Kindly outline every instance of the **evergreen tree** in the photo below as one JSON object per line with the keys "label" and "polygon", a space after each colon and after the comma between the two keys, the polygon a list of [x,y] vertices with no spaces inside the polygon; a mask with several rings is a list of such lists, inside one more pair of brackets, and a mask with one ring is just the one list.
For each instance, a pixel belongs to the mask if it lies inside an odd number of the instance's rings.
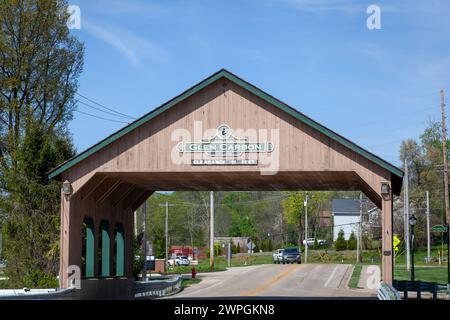
{"label": "evergreen tree", "polygon": [[347,242],[345,239],[345,234],[343,229],[340,229],[339,234],[338,232],[338,237],[335,243],[335,247],[336,251],[342,251],[347,249]]}
{"label": "evergreen tree", "polygon": [[319,246],[317,238],[315,238],[313,246],[313,250],[314,248],[315,250],[319,249]]}
{"label": "evergreen tree", "polygon": [[82,70],[83,62],[83,45],[69,33],[66,23],[68,18],[66,0],[17,0],[0,2],[0,80],[0,213],[3,213],[4,256],[7,261],[5,275],[8,279],[7,286],[11,288],[36,287],[54,287],[58,285],[57,279],[59,258],[59,227],[60,183],[48,180],[46,173],[75,154],[67,127],[76,103],[74,96],[78,86],[78,77]]}
{"label": "evergreen tree", "polygon": [[352,231],[348,241],[347,244],[347,249],[350,250],[356,250],[357,245],[357,241],[356,236],[354,232],[355,231]]}

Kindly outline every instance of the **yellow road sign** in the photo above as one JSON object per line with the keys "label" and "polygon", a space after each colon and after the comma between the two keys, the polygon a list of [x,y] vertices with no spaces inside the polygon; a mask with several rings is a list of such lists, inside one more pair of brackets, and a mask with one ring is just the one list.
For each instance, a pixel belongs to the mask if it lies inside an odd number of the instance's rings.
{"label": "yellow road sign", "polygon": [[394,235],[393,239],[393,243],[394,251],[397,252],[398,252],[399,249],[398,246],[400,243],[401,242],[399,238],[395,235]]}

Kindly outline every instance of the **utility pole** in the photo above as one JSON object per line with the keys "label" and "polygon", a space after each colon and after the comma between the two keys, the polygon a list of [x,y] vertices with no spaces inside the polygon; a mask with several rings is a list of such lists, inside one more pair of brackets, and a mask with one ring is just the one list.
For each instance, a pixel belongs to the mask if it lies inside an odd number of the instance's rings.
{"label": "utility pole", "polygon": [[306,192],[306,195],[304,203],[305,211],[305,263],[307,263],[308,257],[308,192]]}
{"label": "utility pole", "polygon": [[407,159],[405,159],[405,163],[404,164],[405,168],[404,187],[404,238],[406,250],[406,266],[408,272],[410,269],[410,245],[409,224],[409,183]]}
{"label": "utility pole", "polygon": [[429,199],[429,191],[426,191],[426,210],[427,228],[427,261],[429,264],[431,257],[431,253],[430,234],[430,218]]}
{"label": "utility pole", "polygon": [[358,227],[357,244],[357,263],[360,263],[361,261],[361,240],[362,222],[362,193],[360,193],[360,200],[359,198],[360,206],[360,214]]}
{"label": "utility pole", "polygon": [[143,248],[144,252],[144,268],[143,274],[144,272],[143,279],[145,281],[149,280],[148,279],[147,272],[147,232],[146,228],[147,216],[147,200],[145,200],[143,207],[143,238],[144,244]]}
{"label": "utility pole", "polygon": [[214,267],[214,256],[215,252],[214,247],[214,192],[210,190],[210,271],[213,271]]}
{"label": "utility pole", "polygon": [[168,209],[169,205],[167,201],[166,202],[166,206],[165,223],[165,258],[167,262],[168,260]]}
{"label": "utility pole", "polygon": [[440,92],[441,96],[441,101],[442,123],[442,134],[443,132],[442,139],[443,156],[444,172],[444,187],[445,207],[445,211],[447,230],[447,255],[448,273],[448,277],[447,286],[449,297],[450,295],[450,223],[449,202],[449,198],[448,175],[447,150],[446,127],[445,105],[444,96],[444,91],[443,88]]}
{"label": "utility pole", "polygon": [[134,236],[136,237],[138,234],[137,219],[137,211],[134,211]]}
{"label": "utility pole", "polygon": [[159,204],[159,206],[165,207],[166,211],[165,209],[165,259],[167,264],[168,258],[168,245],[169,241],[168,232],[169,228],[168,221],[169,207],[171,207],[175,205],[173,204],[169,204],[167,200],[165,204]]}

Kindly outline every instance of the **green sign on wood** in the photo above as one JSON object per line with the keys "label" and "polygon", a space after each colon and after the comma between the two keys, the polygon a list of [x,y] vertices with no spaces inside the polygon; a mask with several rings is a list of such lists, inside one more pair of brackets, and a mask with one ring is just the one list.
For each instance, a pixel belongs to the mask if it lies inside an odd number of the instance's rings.
{"label": "green sign on wood", "polygon": [[435,225],[437,226],[433,226],[431,229],[432,232],[439,232],[444,233],[442,232],[447,232],[447,226],[443,225]]}

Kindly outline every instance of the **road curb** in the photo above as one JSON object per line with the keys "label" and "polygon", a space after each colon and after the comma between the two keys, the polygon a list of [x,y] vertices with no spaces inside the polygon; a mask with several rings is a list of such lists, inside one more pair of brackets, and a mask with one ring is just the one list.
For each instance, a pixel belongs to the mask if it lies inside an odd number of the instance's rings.
{"label": "road curb", "polygon": [[351,290],[353,289],[348,287],[350,286],[348,286],[351,279],[353,275],[353,273],[355,269],[355,265],[352,265],[350,269],[351,269],[351,272],[348,271],[348,269],[344,275],[345,283],[345,284],[344,288],[347,289]]}

